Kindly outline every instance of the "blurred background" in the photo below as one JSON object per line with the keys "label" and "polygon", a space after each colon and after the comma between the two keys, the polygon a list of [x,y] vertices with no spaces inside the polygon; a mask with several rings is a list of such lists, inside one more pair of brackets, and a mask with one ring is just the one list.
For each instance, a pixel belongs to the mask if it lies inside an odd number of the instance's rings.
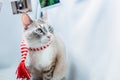
{"label": "blurred background", "polygon": [[[41,9],[43,11],[46,10],[48,14],[48,22],[52,24],[57,32],[59,33],[66,46],[67,57],[68,63],[68,80],[120,80],[120,21],[120,8],[119,10],[120,5],[120,1],[118,0],[60,0],[61,2],[59,6],[49,7],[51,8],[46,9],[42,9],[40,7],[39,0],[31,0],[32,8],[32,12],[27,13],[31,16],[32,19],[37,19],[40,17],[40,13]],[[16,0],[0,0],[1,4],[2,2],[2,7],[0,13],[0,80],[16,80],[16,76],[15,73],[16,69],[21,57],[19,47],[20,49],[20,43],[22,39],[22,31],[21,14],[19,14],[13,15],[12,11],[11,2]]]}

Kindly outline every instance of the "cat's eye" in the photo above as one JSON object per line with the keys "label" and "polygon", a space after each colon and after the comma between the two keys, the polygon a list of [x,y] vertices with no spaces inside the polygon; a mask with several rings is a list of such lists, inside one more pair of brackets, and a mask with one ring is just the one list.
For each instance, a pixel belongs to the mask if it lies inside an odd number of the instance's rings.
{"label": "cat's eye", "polygon": [[38,33],[42,33],[42,29],[41,28],[37,28],[39,29],[36,29],[37,34]]}

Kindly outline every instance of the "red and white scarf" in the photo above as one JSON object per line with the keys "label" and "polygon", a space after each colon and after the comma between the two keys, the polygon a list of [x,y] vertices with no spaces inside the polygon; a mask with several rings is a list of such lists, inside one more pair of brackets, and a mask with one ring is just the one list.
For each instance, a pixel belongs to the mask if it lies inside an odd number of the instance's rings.
{"label": "red and white scarf", "polygon": [[32,47],[28,48],[27,46],[24,40],[22,41],[20,47],[21,45],[21,54],[22,58],[20,63],[19,64],[16,72],[17,76],[17,79],[23,78],[22,79],[30,80],[31,75],[30,74],[30,73],[26,67],[25,65],[25,61],[27,56],[28,51],[41,51],[45,49],[50,46],[50,45],[52,42],[52,41],[43,46],[42,46],[38,48],[30,48]]}

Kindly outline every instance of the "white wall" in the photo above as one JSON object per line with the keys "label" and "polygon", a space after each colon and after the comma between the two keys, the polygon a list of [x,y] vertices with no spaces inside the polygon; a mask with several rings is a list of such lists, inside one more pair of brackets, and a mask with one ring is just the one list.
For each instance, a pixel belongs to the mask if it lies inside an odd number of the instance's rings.
{"label": "white wall", "polygon": [[[118,0],[78,0],[80,2],[76,2],[77,0],[61,0],[62,2],[61,6],[53,8],[51,8],[47,10],[48,14],[49,22],[53,24],[56,30],[61,36],[66,45],[67,53],[69,57],[69,61],[72,62],[72,68],[70,68],[70,72],[71,72],[70,76],[71,80],[120,80],[120,75],[119,77],[120,71],[120,22],[119,24],[120,18],[120,11],[119,9],[120,5],[120,1]],[[20,59],[19,44],[21,40],[22,28],[21,19],[21,15],[12,15],[10,1],[6,0],[2,1],[3,2],[3,6],[0,15],[0,69],[2,69],[2,66],[8,66],[13,63],[13,64],[18,63],[19,59]],[[32,18],[38,18],[40,14],[40,9],[38,5],[37,0],[32,0],[33,8]],[[13,80],[15,79],[11,79],[9,80]]]}
{"label": "white wall", "polygon": [[14,63],[18,61],[17,58],[18,60],[18,56],[20,56],[19,45],[20,40],[21,42],[21,33],[22,29],[21,18],[20,19],[21,15],[13,15],[12,13],[11,4],[9,0],[0,0],[0,2],[2,2],[3,3],[2,8],[0,14],[0,69],[4,67],[7,67]]}
{"label": "white wall", "polygon": [[[20,60],[21,55],[20,52],[19,47],[20,49],[20,44],[22,37],[22,30],[23,28],[21,20],[21,14],[12,15],[14,14],[12,12],[11,1],[16,1],[14,0],[0,0],[1,3],[2,1],[2,8],[0,14],[0,29],[1,27],[0,32],[0,69],[3,68],[4,68],[19,62]],[[28,14],[33,14],[32,12]]]}

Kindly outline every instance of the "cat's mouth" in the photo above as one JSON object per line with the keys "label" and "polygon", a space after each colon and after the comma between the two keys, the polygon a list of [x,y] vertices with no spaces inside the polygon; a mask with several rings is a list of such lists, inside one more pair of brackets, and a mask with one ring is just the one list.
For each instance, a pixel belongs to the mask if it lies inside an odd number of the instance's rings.
{"label": "cat's mouth", "polygon": [[46,44],[52,41],[52,39],[46,38],[45,39],[41,39],[40,41],[42,44]]}
{"label": "cat's mouth", "polygon": [[40,35],[36,34],[35,36],[36,38],[40,38]]}
{"label": "cat's mouth", "polygon": [[40,38],[40,34],[38,34],[34,32],[33,33],[34,38]]}

